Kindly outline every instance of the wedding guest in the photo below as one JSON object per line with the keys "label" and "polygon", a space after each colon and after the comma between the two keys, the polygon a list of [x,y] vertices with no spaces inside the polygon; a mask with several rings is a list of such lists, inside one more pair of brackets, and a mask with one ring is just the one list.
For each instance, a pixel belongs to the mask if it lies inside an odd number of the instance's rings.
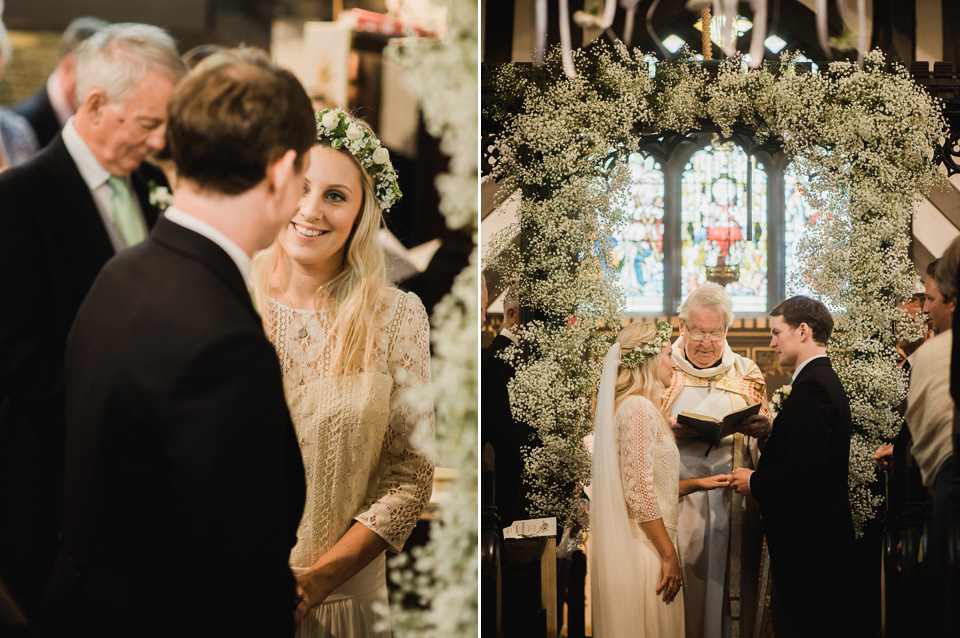
{"label": "wedding guest", "polygon": [[158,210],[149,203],[148,182],[163,179],[161,173],[141,163],[152,150],[163,147],[169,97],[184,71],[172,39],[165,31],[149,25],[119,24],[101,29],[77,50],[79,110],[54,140],[27,162],[0,173],[0,294],[10,305],[0,318],[0,429],[0,574],[28,606],[36,600],[54,558],[60,525],[63,478],[64,354],[67,334],[80,305],[101,268],[117,252],[142,240],[157,218]]}
{"label": "wedding guest", "polygon": [[76,92],[77,76],[77,50],[80,44],[109,23],[94,17],[79,17],[71,21],[61,37],[57,67],[48,77],[44,85],[31,95],[11,108],[27,120],[35,135],[40,147],[44,147],[49,144],[66,123],[69,118],[76,113],[78,105]]}
{"label": "wedding guest", "polygon": [[424,388],[430,379],[429,324],[425,309],[416,295],[396,290],[386,279],[384,257],[376,236],[385,212],[401,196],[389,155],[366,123],[338,109],[323,109],[316,115],[316,141],[297,215],[279,231],[278,241],[256,261],[257,298],[266,331],[280,358],[287,398],[307,468],[306,510],[289,560],[297,576],[300,601],[296,609],[299,636],[390,637],[382,606],[387,604],[384,551],[400,551],[432,494],[433,465],[413,438],[426,443],[432,435],[433,407],[424,402]]}
{"label": "wedding guest", "polygon": [[[29,123],[19,114],[13,110],[0,106],[0,172],[13,165],[22,163],[38,150],[37,141]],[[2,78],[5,66],[12,56],[12,48],[8,33],[0,20],[0,78]]]}
{"label": "wedding guest", "polygon": [[48,594],[49,635],[122,636],[281,636],[293,634],[294,578],[286,562],[304,506],[304,469],[284,397],[280,367],[250,297],[247,280],[252,254],[269,246],[295,213],[315,133],[308,95],[291,72],[277,68],[262,51],[240,49],[209,58],[180,83],[170,100],[168,136],[180,181],[173,203],[144,243],[117,256],[105,266],[79,312],[67,345],[67,448],[64,541]]}
{"label": "wedding guest", "polygon": [[[748,500],[744,507],[735,507],[730,493],[714,491],[692,494],[681,499],[678,518],[678,541],[684,561],[686,632],[687,638],[720,638],[732,632],[731,597],[740,599],[741,632],[748,636],[753,629],[762,538],[757,506]],[[686,412],[720,418],[735,410],[760,402],[762,414],[767,414],[766,384],[759,368],[752,360],[733,352],[725,338],[734,318],[731,299],[724,288],[714,283],[707,283],[695,289],[680,306],[680,336],[674,344],[673,355],[676,367],[665,395],[663,411],[671,416]],[[759,452],[757,437],[764,437],[768,431],[765,418],[746,422],[739,433],[726,437],[715,445],[696,437],[692,428],[677,428],[682,479],[730,473],[736,467],[755,467]]]}
{"label": "wedding guest", "polygon": [[740,494],[752,495],[760,506],[770,559],[772,581],[771,610],[776,638],[857,635],[857,607],[850,608],[848,585],[853,573],[853,529],[848,492],[848,461],[852,426],[848,399],[825,351],[833,329],[833,319],[823,303],[802,295],[787,299],[771,311],[771,344],[782,367],[794,367],[791,392],[783,402],[755,471],[747,468],[733,469],[732,484]]}
{"label": "wedding guest", "polygon": [[932,268],[934,274],[925,281],[927,301],[924,308],[931,318],[936,335],[916,350],[905,418],[913,440],[911,452],[919,467],[923,484],[933,496],[922,566],[927,609],[923,615],[930,635],[940,635],[944,628],[942,624],[947,597],[944,592],[947,584],[948,546],[950,519],[950,494],[954,461],[953,436],[954,402],[950,390],[950,372],[953,337],[952,325],[956,299],[956,286],[952,279],[960,265],[960,238],[954,240]]}
{"label": "wedding guest", "polygon": [[670,342],[671,328],[666,322],[650,323],[633,322],[622,330],[605,357],[597,398],[591,487],[591,544],[590,561],[594,635],[598,638],[678,638],[684,635],[684,598],[680,593],[684,584],[677,542],[678,500],[683,495],[729,485],[728,474],[681,480],[680,457],[671,427],[659,409],[665,385],[669,383],[675,366]]}
{"label": "wedding guest", "polygon": [[[495,357],[492,344],[480,352],[481,380],[480,388],[483,417],[481,432],[481,446],[489,444],[494,455],[494,496],[493,503],[496,507],[502,529],[509,526],[521,515],[517,507],[520,491],[523,462],[516,422],[512,416],[507,386],[514,370]],[[481,274],[481,325],[485,319],[485,310],[488,303],[488,291],[485,278]]]}

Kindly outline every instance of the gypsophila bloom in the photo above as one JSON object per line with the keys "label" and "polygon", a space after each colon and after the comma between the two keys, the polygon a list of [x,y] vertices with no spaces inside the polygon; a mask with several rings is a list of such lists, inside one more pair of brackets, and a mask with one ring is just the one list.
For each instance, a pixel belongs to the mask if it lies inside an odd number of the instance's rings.
{"label": "gypsophila bloom", "polygon": [[[398,585],[389,614],[392,633],[398,638],[476,637],[479,613],[477,548],[479,544],[478,509],[478,333],[477,329],[479,253],[476,248],[479,141],[477,102],[478,34],[476,19],[478,8],[477,0],[434,0],[446,8],[447,23],[443,38],[395,39],[388,44],[384,55],[406,67],[409,87],[418,98],[427,131],[440,140],[440,149],[450,158],[449,172],[436,178],[441,210],[450,229],[462,229],[475,245],[467,266],[456,278],[451,292],[435,306],[432,318],[432,376],[430,396],[419,399],[433,402],[436,413],[436,448],[431,456],[439,466],[453,468],[454,476],[445,489],[447,498],[438,504],[437,519],[431,523],[427,544],[413,551],[414,565],[402,553],[391,563],[390,578]],[[364,144],[361,154],[370,159],[368,169],[390,178],[376,181],[376,195],[381,202],[393,202],[401,196],[389,154],[376,139],[363,137],[351,142]]]}
{"label": "gypsophila bloom", "polygon": [[589,479],[589,470],[574,443],[590,430],[592,416],[582,397],[589,397],[600,374],[596,361],[605,351],[601,327],[619,325],[624,297],[610,272],[610,235],[623,224],[623,204],[630,191],[625,159],[637,145],[637,130],[688,133],[710,119],[724,136],[748,126],[759,140],[778,140],[789,157],[809,205],[820,212],[797,245],[798,272],[788,273],[789,287],[821,299],[835,316],[835,330],[829,350],[850,402],[855,431],[850,454],[850,502],[857,531],[873,516],[879,500],[868,488],[876,476],[871,452],[894,435],[902,421],[892,409],[903,397],[905,380],[896,365],[895,344],[919,328],[896,307],[914,291],[918,280],[908,257],[910,216],[921,195],[944,181],[927,157],[937,140],[946,134],[940,107],[899,65],[887,72],[882,52],[866,54],[863,69],[850,62],[831,63],[829,73],[811,73],[798,63],[796,53],[783,52],[778,68],[747,69],[740,55],[721,62],[717,78],[711,81],[689,50],[670,62],[651,63],[651,56],[617,45],[573,52],[578,77],[569,80],[563,72],[558,47],[551,50],[540,68],[504,65],[493,81],[498,96],[489,114],[501,125],[494,176],[506,190],[519,190],[518,222],[490,240],[488,265],[504,276],[517,276],[523,304],[544,319],[525,328],[511,357],[518,370],[511,388],[512,409],[535,429],[545,446],[525,452],[535,511],[565,518],[577,507],[569,486]]}

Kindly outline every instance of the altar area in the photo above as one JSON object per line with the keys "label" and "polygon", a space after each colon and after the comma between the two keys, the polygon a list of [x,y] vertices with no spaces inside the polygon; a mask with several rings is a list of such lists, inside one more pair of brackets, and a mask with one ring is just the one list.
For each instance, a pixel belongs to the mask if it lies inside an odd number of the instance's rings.
{"label": "altar area", "polygon": [[[831,355],[855,413],[850,459],[850,502],[864,555],[864,571],[851,586],[862,593],[869,620],[865,635],[906,635],[912,625],[901,592],[917,556],[902,555],[898,539],[913,531],[885,524],[887,477],[873,465],[872,452],[895,437],[903,422],[890,415],[906,393],[895,345],[918,328],[896,307],[921,290],[926,268],[960,232],[960,180],[952,148],[960,130],[954,99],[960,86],[955,62],[923,62],[956,56],[939,31],[948,32],[953,10],[918,2],[906,8],[876,1],[868,12],[849,4],[779,3],[774,17],[766,3],[624,3],[625,11],[599,1],[568,8],[502,2],[487,4],[482,96],[484,105],[481,221],[482,267],[490,293],[483,345],[499,334],[504,308],[519,297],[519,323],[508,330],[515,344],[510,395],[514,418],[540,435],[544,445],[524,452],[524,471],[537,488],[527,513],[531,519],[556,513],[559,541],[565,521],[584,522],[581,497],[562,487],[589,482],[591,458],[581,441],[591,432],[599,363],[614,334],[630,321],[668,319],[677,335],[677,307],[688,294],[710,280],[726,287],[736,318],[726,337],[732,350],[759,364],[769,394],[790,381],[792,371],[778,366],[770,345],[768,310],[793,293],[823,300],[837,321]],[[590,635],[589,601],[583,628],[558,623],[558,635]],[[496,541],[491,517],[482,522],[485,542]],[[916,19],[916,31],[905,30],[902,11]],[[484,636],[495,619],[484,604]],[[505,617],[501,619],[502,636],[516,635]],[[721,16],[703,16],[702,10],[722,5]],[[767,626],[758,622],[749,635],[766,635]],[[505,29],[489,30],[492,14]]]}

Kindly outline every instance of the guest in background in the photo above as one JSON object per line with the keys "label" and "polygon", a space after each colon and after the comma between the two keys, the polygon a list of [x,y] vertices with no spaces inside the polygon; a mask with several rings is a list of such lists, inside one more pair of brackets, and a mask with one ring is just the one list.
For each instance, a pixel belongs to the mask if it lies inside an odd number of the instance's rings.
{"label": "guest in background", "polygon": [[432,439],[433,405],[424,401],[424,388],[430,380],[429,320],[417,295],[396,290],[388,281],[378,235],[384,212],[401,196],[389,156],[367,124],[337,109],[318,112],[315,142],[298,213],[281,231],[275,244],[256,259],[257,298],[267,334],[280,357],[287,399],[305,460],[307,479],[307,503],[290,562],[297,576],[300,599],[296,612],[301,638],[325,636],[386,637],[391,633],[381,611],[387,603],[384,551],[400,551],[431,496],[434,466],[414,440],[417,431],[425,442]]}
{"label": "guest in background", "polygon": [[669,383],[675,364],[671,356],[671,327],[665,322],[652,323],[633,322],[622,330],[606,355],[598,389],[594,437],[590,515],[591,539],[590,564],[595,638],[681,638],[684,634],[684,600],[680,590],[684,583],[677,541],[678,500],[685,494],[728,486],[728,474],[681,480],[680,458],[673,432],[660,409],[665,384]]}
{"label": "guest in background", "polygon": [[[483,408],[483,420],[481,430],[481,446],[489,445],[494,456],[494,498],[492,504],[496,506],[502,529],[510,526],[520,513],[517,508],[523,465],[516,423],[512,416],[507,385],[512,375],[512,367],[495,357],[492,344],[481,352],[481,404]],[[481,277],[481,324],[485,319],[485,310],[488,303],[488,291],[485,278]]]}
{"label": "guest in background", "polygon": [[26,119],[32,128],[40,147],[44,147],[50,143],[70,117],[76,113],[78,105],[76,92],[77,76],[77,57],[76,52],[79,45],[99,30],[109,24],[96,17],[80,17],[71,21],[61,38],[58,65],[48,77],[45,84],[34,93],[11,108]]}
{"label": "guest in background", "polygon": [[164,30],[148,25],[118,24],[100,30],[77,49],[80,109],[53,142],[24,164],[0,173],[0,296],[9,304],[0,317],[0,465],[0,575],[29,609],[39,594],[55,554],[60,525],[63,482],[64,354],[67,335],[80,305],[104,264],[117,252],[142,240],[157,218],[158,210],[149,203],[148,180],[164,180],[159,171],[141,163],[148,154],[164,145],[168,100],[184,70],[172,39]]}
{"label": "guest in background", "polygon": [[[0,171],[12,166],[23,162],[36,152],[38,148],[36,137],[31,129],[29,122],[13,110],[0,106]],[[2,78],[5,66],[12,56],[12,47],[8,33],[2,21],[0,21],[0,78]],[[2,3],[0,3],[0,10],[2,10]]]}
{"label": "guest in background", "polygon": [[753,496],[759,505],[769,553],[772,580],[771,609],[776,638],[844,637],[859,635],[861,606],[851,606],[848,586],[854,574],[854,536],[848,491],[849,448],[852,428],[849,401],[825,351],[834,326],[830,313],[820,301],[795,295],[771,310],[771,344],[782,367],[794,367],[792,388],[776,418],[755,471],[747,468],[734,469],[731,482],[740,494]]}
{"label": "guest in background", "polygon": [[67,447],[64,542],[48,593],[50,636],[288,636],[292,634],[295,584],[287,559],[302,512],[305,491],[303,466],[284,396],[280,368],[251,300],[247,282],[252,254],[269,246],[296,211],[313,138],[313,115],[306,92],[292,74],[273,65],[265,53],[244,49],[213,56],[186,78],[170,99],[169,139],[180,182],[174,201],[145,243],[118,255],[104,267],[77,316],[67,347]]}
{"label": "guest in background", "polygon": [[923,484],[932,493],[932,505],[922,565],[927,606],[923,615],[929,635],[942,635],[946,595],[950,509],[949,495],[953,473],[954,454],[953,441],[954,402],[950,392],[950,362],[953,338],[952,325],[957,291],[953,278],[960,264],[960,238],[954,240],[933,267],[933,275],[925,281],[927,301],[924,308],[932,319],[935,335],[915,352],[905,418],[913,440],[911,451],[919,467]]}
{"label": "guest in background", "polygon": [[[734,495],[728,491],[696,492],[682,499],[679,506],[678,541],[683,562],[685,589],[686,637],[691,638],[720,638],[732,632],[730,597],[740,598],[742,633],[750,635],[753,627],[762,539],[758,509],[749,499],[740,507],[734,507]],[[752,360],[733,352],[725,338],[734,319],[731,300],[724,288],[714,283],[707,283],[695,289],[680,306],[680,336],[674,344],[673,355],[676,367],[664,397],[663,411],[672,417],[683,411],[720,418],[735,410],[760,402],[762,415],[767,414],[766,384],[759,368]],[[677,444],[680,452],[681,478],[688,479],[728,473],[738,467],[755,468],[759,452],[758,438],[770,431],[766,418],[761,415],[758,421],[747,421],[741,431],[714,444],[695,437],[692,428],[677,428]]]}
{"label": "guest in background", "polygon": [[490,344],[489,348],[492,354],[496,354],[510,346],[517,344],[517,338],[513,331],[519,325],[520,307],[516,280],[510,280],[503,299],[503,320],[500,331]]}

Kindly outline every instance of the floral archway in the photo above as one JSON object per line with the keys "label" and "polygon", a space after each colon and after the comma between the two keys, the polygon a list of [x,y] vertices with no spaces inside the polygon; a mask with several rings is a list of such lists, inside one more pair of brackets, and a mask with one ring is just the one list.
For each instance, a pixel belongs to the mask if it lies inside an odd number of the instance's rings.
{"label": "floral archway", "polygon": [[919,198],[944,181],[930,158],[936,142],[946,134],[940,107],[900,66],[888,67],[879,50],[866,54],[862,70],[856,63],[834,62],[826,72],[814,73],[797,62],[797,54],[784,54],[779,64],[750,70],[739,55],[720,62],[715,78],[689,52],[667,63],[621,45],[597,45],[574,53],[575,77],[565,76],[559,49],[548,55],[544,66],[504,65],[495,79],[497,97],[489,115],[503,128],[496,142],[495,178],[521,195],[517,224],[491,240],[486,267],[519,280],[519,296],[533,317],[518,331],[519,347],[507,351],[518,370],[510,389],[515,415],[535,429],[543,445],[526,452],[533,513],[567,519],[579,502],[571,486],[589,481],[589,456],[580,440],[592,430],[591,395],[610,330],[623,320],[623,296],[614,278],[607,275],[613,232],[623,224],[629,175],[626,159],[644,137],[715,129],[722,138],[748,129],[758,142],[778,142],[804,180],[807,200],[822,213],[806,232],[797,255],[800,271],[790,274],[830,308],[837,322],[830,353],[850,399],[855,431],[851,439],[850,498],[857,532],[872,516],[881,499],[868,488],[875,478],[873,451],[894,437],[902,421],[893,409],[905,397],[905,379],[896,364],[895,344],[902,338],[916,338],[920,327],[896,306],[914,293],[918,280],[908,256],[910,219]]}

